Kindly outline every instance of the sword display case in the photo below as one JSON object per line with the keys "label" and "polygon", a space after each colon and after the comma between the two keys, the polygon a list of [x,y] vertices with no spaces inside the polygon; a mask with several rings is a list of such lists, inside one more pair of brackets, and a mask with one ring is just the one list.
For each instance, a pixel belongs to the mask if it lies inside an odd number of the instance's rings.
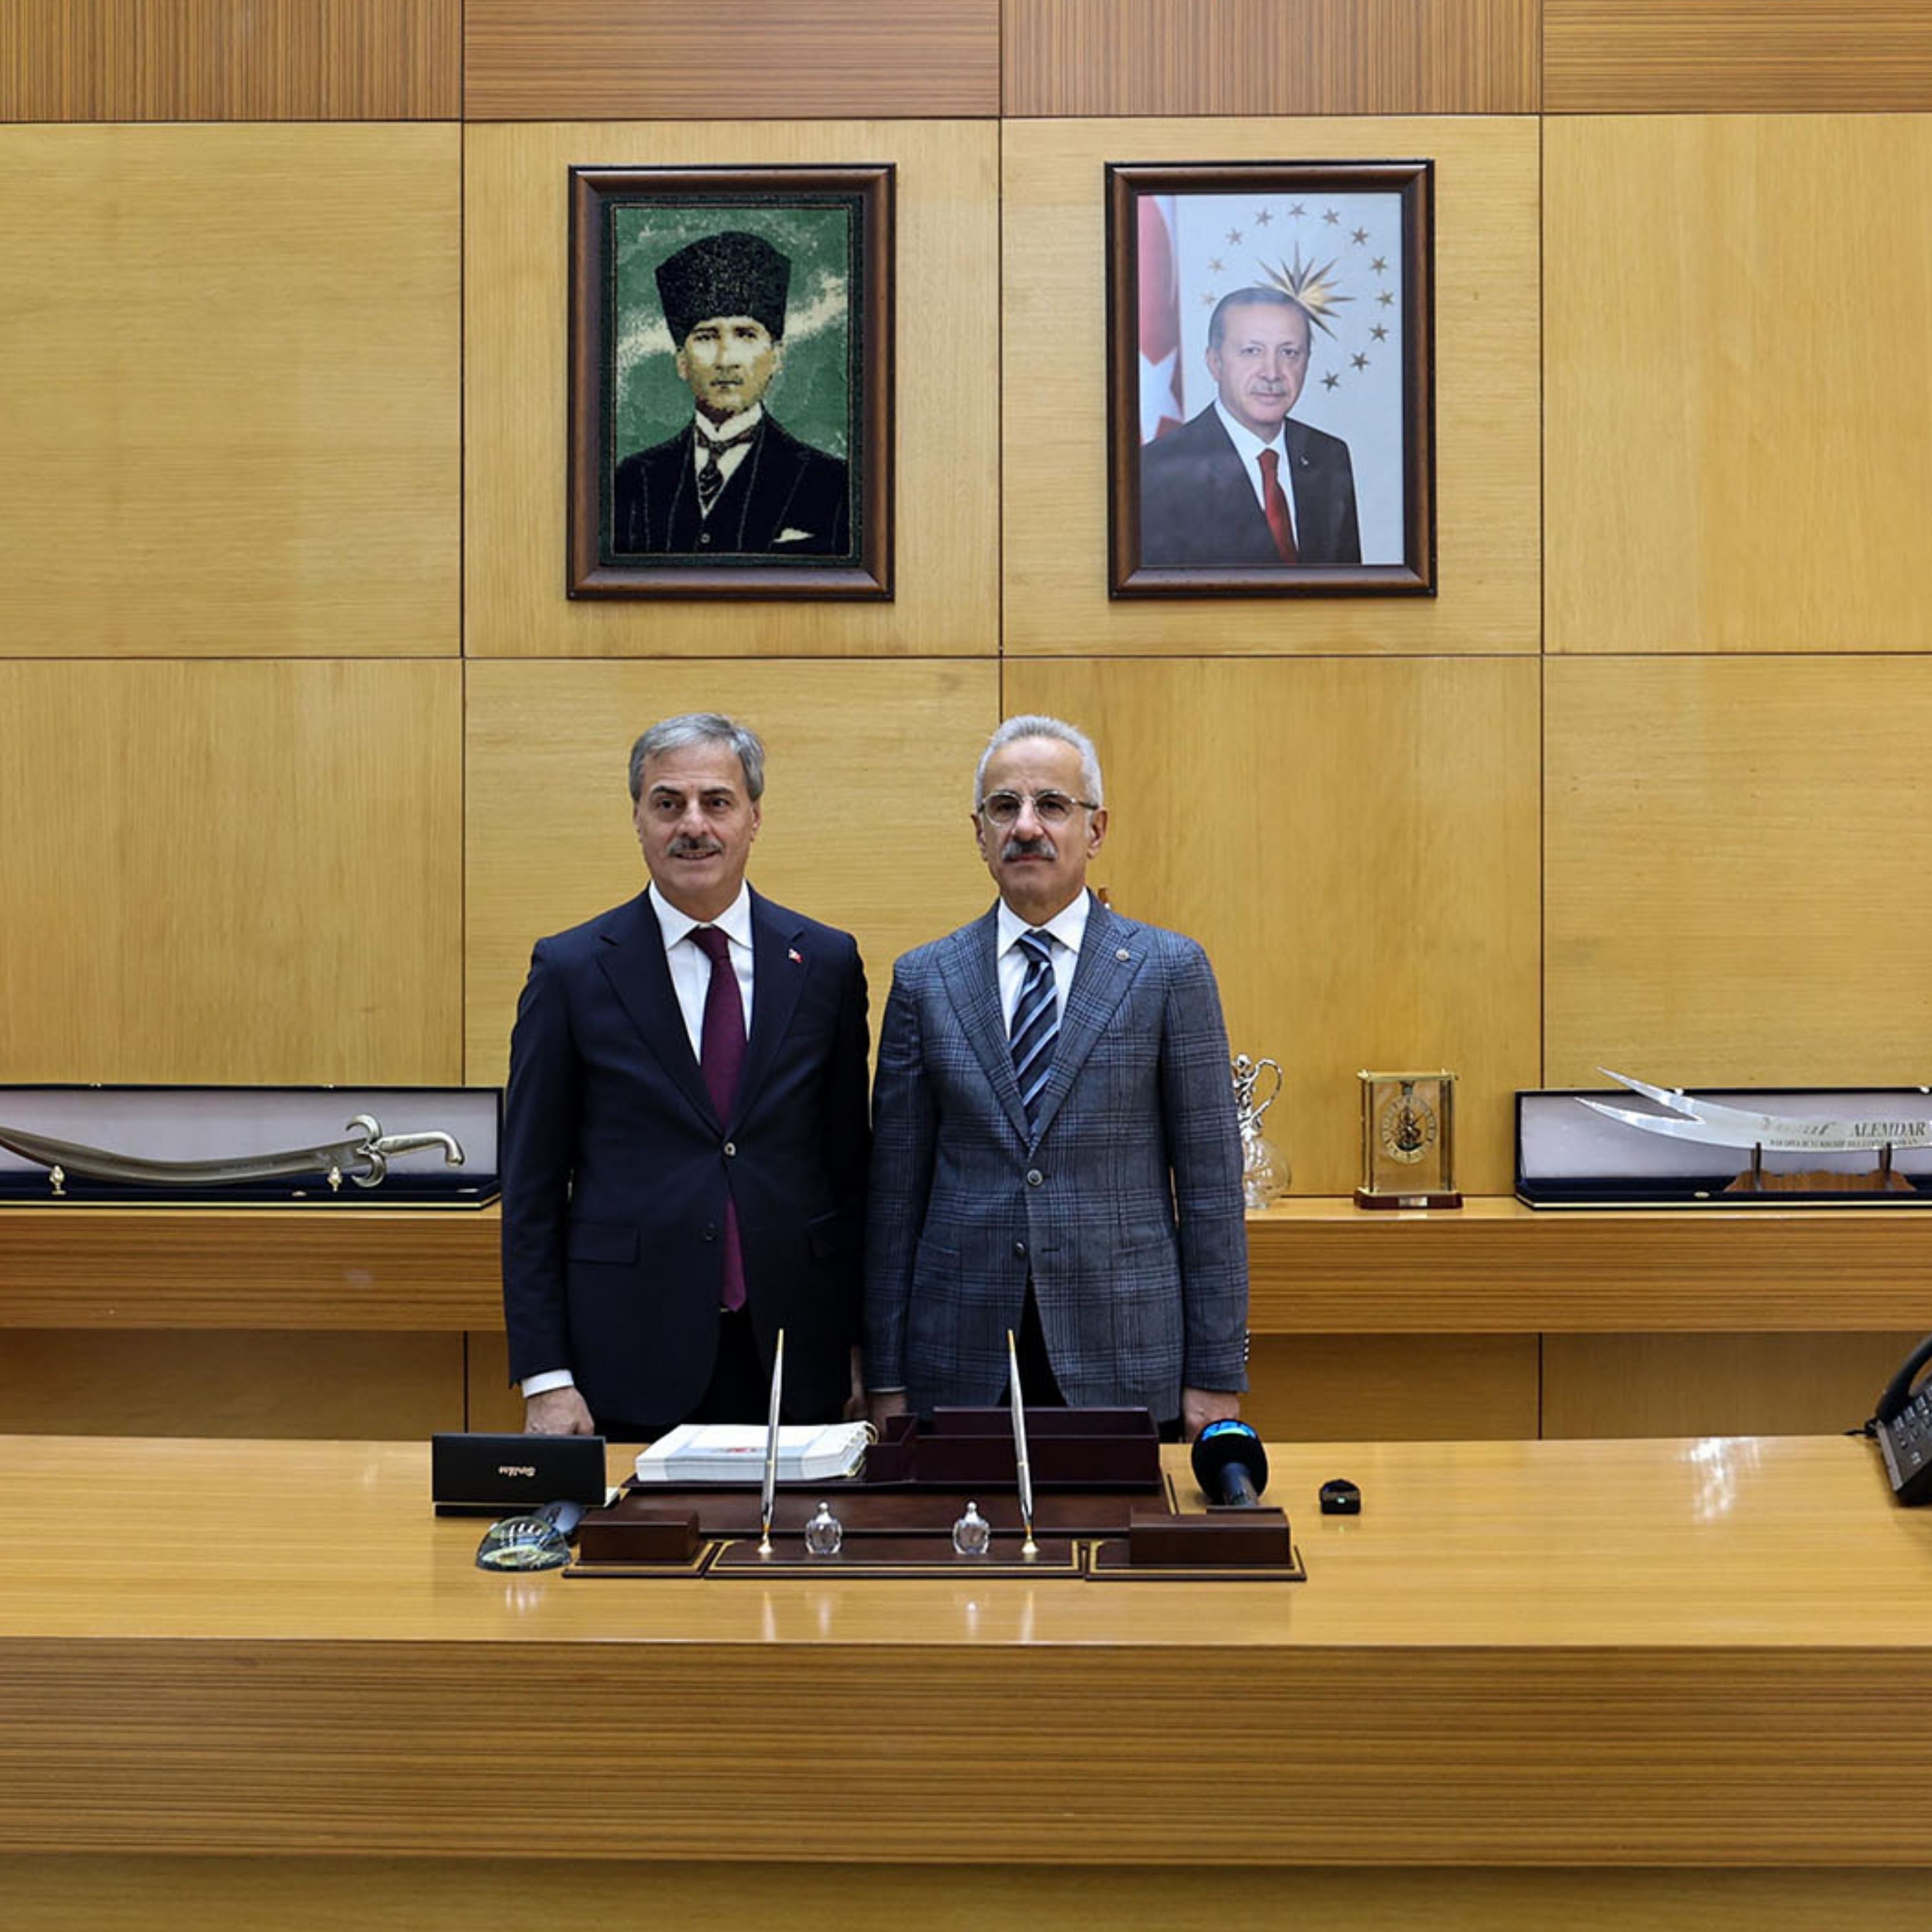
{"label": "sword display case", "polygon": [[[1772,1124],[1754,1141],[1748,1126],[1725,1126],[1726,1142],[1671,1136],[1697,1123],[1683,1108],[1629,1088],[1518,1090],[1516,1097],[1516,1196],[1532,1208],[1912,1208],[1932,1205],[1932,1147],[1908,1146],[1914,1129],[1932,1129],[1932,1089],[1918,1088],[1694,1088],[1682,1096],[1721,1123],[1746,1118]],[[1870,1145],[1844,1148],[1838,1128],[1862,1129]],[[1660,1123],[1665,1132],[1612,1118],[1602,1108]],[[1802,1142],[1814,1133],[1818,1144],[1779,1148],[1765,1144],[1772,1138]]]}
{"label": "sword display case", "polygon": [[394,1087],[178,1087],[39,1084],[0,1087],[0,1205],[274,1206],[314,1209],[481,1208],[500,1193],[500,1088]]}

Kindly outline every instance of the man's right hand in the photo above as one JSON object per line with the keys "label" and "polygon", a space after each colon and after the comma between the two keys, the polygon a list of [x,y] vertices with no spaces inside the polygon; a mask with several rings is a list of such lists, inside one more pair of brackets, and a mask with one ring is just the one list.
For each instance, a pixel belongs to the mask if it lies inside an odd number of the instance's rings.
{"label": "man's right hand", "polygon": [[907,1412],[909,1406],[908,1398],[905,1390],[898,1390],[886,1393],[874,1393],[868,1396],[868,1419],[874,1428],[883,1432],[884,1423],[888,1417]]}
{"label": "man's right hand", "polygon": [[568,1385],[526,1398],[524,1433],[590,1436],[597,1432],[592,1414],[578,1389]]}

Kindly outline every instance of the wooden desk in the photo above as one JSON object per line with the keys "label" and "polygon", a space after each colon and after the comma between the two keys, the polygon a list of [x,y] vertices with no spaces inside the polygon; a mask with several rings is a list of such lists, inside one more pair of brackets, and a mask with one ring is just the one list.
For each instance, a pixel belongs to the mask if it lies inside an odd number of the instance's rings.
{"label": "wooden desk", "polygon": [[[426,1924],[492,1898],[634,1897],[640,1862],[658,1898],[788,1900],[788,1924],[878,1924],[920,1910],[940,1924],[1034,1923],[1056,1896],[1118,1924],[1117,1898],[1184,1925],[1193,1906],[1330,1899],[1339,1924],[1592,1924],[1598,1905],[1642,1891],[1644,1922],[1777,1926],[1776,1898],[1871,1910],[1918,1896],[1932,1846],[1916,1807],[1888,1798],[1932,1774],[1932,1514],[1895,1509],[1870,1446],[1850,1438],[1288,1447],[1276,1453],[1270,1496],[1289,1507],[1311,1575],[1305,1585],[743,1582],[490,1577],[471,1564],[480,1523],[431,1517],[422,1446],[17,1438],[10,1442],[9,1562],[0,1569],[0,1895],[40,1900],[55,1924],[165,1923],[113,1913],[197,1854],[193,1923],[244,1924],[275,1870],[308,1900],[408,1897]],[[1319,1518],[1314,1487],[1339,1472],[1363,1485],[1361,1518]],[[569,1873],[518,1861],[534,1851],[623,1863]],[[875,1868],[984,1861],[992,1877]],[[1582,1868],[1666,1868],[1580,1888]],[[1443,1866],[1424,1893],[1393,1866]]]}

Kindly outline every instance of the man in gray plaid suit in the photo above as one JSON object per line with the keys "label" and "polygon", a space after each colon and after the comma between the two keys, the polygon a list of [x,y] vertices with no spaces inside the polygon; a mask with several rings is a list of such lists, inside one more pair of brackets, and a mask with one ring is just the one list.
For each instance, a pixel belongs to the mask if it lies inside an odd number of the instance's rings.
{"label": "man in gray plaid suit", "polygon": [[1085,735],[1058,719],[1022,716],[1002,724],[982,755],[976,779],[975,834],[1000,901],[976,921],[899,959],[883,1021],[874,1099],[874,1144],[868,1213],[865,1367],[872,1415],[1001,1400],[1008,1379],[1007,1330],[1019,1336],[1022,1388],[1029,1402],[1143,1405],[1190,1440],[1209,1421],[1237,1414],[1246,1378],[1247,1277],[1238,1133],[1219,994],[1205,953],[1190,939],[1118,916],[1087,892],[1084,875],[1107,829],[1098,758]]}

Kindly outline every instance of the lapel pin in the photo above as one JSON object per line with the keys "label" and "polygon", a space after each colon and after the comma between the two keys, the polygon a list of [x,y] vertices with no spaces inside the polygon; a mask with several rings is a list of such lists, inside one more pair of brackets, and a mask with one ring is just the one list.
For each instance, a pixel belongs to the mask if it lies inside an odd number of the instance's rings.
{"label": "lapel pin", "polygon": [[1125,948],[1117,949],[1116,958],[1118,962],[1126,962],[1131,958],[1129,950]]}
{"label": "lapel pin", "polygon": [[802,965],[804,962],[802,956],[800,952],[795,949],[788,948],[788,958],[791,962]]}

